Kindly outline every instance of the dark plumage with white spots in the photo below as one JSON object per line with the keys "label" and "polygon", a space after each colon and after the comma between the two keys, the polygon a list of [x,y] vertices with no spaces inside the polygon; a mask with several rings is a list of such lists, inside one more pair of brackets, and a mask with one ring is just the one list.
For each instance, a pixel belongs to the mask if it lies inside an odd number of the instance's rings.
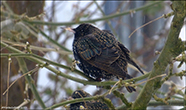
{"label": "dark plumage with white spots", "polygon": [[[90,101],[84,101],[70,104],[70,110],[79,110],[83,109],[90,110],[109,110],[109,107],[104,103],[98,100],[94,101],[96,100],[92,100]],[[78,98],[82,98],[91,97],[91,95],[86,92],[82,90],[78,90],[74,91],[71,97],[75,99]]]}
{"label": "dark plumage with white spots", "polygon": [[[130,64],[134,65],[142,74],[143,72],[135,62],[131,59],[129,55],[129,51],[125,46],[115,39],[114,35],[108,31],[99,29],[90,24],[82,24],[77,27],[77,28],[73,29],[75,36],[73,43],[73,51],[75,59],[75,60],[79,62],[80,63],[77,63],[78,67],[85,73],[85,75],[97,81],[102,81],[102,79],[110,79],[114,76],[124,79],[128,79],[132,78],[127,72],[127,63],[132,63]],[[127,86],[129,87],[126,87],[129,92],[136,91],[133,87]]]}

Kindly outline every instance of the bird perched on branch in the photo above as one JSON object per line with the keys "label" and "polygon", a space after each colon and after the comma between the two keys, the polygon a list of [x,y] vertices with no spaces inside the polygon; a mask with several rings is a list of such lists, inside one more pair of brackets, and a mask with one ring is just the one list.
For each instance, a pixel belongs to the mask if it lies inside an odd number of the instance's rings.
{"label": "bird perched on branch", "polygon": [[[73,32],[75,36],[73,43],[73,53],[76,61],[80,62],[76,64],[78,65],[78,67],[83,71],[85,75],[95,80],[96,81],[101,81],[104,79],[110,79],[114,76],[118,77],[116,78],[128,79],[132,78],[127,72],[127,64],[129,63],[135,66],[140,72],[144,74],[137,64],[133,61],[129,55],[129,51],[125,46],[115,39],[114,35],[110,32],[105,30],[101,30],[97,28],[90,24],[80,24],[78,27],[73,29],[69,28],[66,30],[69,30]],[[129,86],[126,87],[129,92],[136,91],[133,87]]]}
{"label": "bird perched on branch", "polygon": [[[90,100],[92,101],[84,101],[70,104],[70,110],[80,110],[82,107],[82,109],[93,110],[109,110],[109,108],[106,104],[101,101],[97,100],[97,101],[92,100],[94,101]],[[76,92],[75,90],[71,96],[72,98],[77,99],[75,98],[80,98],[91,97],[91,95],[86,92],[82,90],[76,90]]]}

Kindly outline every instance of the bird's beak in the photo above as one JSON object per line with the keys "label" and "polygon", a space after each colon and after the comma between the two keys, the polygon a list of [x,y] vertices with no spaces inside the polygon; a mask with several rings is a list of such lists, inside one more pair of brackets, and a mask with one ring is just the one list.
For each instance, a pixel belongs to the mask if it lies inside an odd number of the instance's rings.
{"label": "bird's beak", "polygon": [[63,29],[67,31],[69,31],[75,33],[75,32],[72,28],[68,27],[64,28],[66,27],[60,27]]}

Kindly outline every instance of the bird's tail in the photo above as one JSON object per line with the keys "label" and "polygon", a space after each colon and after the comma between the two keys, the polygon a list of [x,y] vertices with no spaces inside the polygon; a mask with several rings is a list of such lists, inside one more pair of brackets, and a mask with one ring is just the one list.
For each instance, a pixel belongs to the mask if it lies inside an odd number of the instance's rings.
{"label": "bird's tail", "polygon": [[118,44],[124,53],[126,57],[128,63],[133,64],[131,65],[135,66],[143,75],[144,73],[140,68],[132,59],[129,54],[130,51],[122,44],[119,42],[118,43]]}
{"label": "bird's tail", "polygon": [[143,74],[144,74],[144,73],[136,63],[130,58],[127,59],[128,63],[129,63],[134,66]]}

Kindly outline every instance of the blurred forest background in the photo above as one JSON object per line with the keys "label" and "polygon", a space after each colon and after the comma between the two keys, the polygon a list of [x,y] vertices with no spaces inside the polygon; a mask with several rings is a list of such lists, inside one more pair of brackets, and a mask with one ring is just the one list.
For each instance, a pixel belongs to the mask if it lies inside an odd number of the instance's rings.
{"label": "blurred forest background", "polygon": [[[1,60],[1,106],[8,106],[21,107],[33,109],[43,108],[44,106],[48,107],[66,101],[76,89],[80,89],[84,90],[94,96],[102,94],[109,90],[89,84],[84,84],[70,79],[75,79],[64,75],[69,75],[73,77],[86,80],[77,66],[75,70],[72,70],[73,62],[74,58],[72,52],[73,33],[66,31],[59,27],[70,27],[74,28],[83,22],[92,24],[101,29],[111,30],[111,31],[119,41],[123,43],[131,52],[131,56],[140,66],[147,73],[152,70],[155,59],[156,60],[164,46],[170,29],[171,21],[173,16],[166,18],[162,18],[138,30],[129,38],[129,35],[136,29],[144,24],[172,11],[170,7],[171,1],[160,1],[156,2],[148,1],[54,1],[44,1],[1,1],[1,43]],[[177,76],[172,76],[166,81],[156,93],[159,98],[163,98],[167,96],[171,88],[174,84],[180,89],[186,86],[185,83],[185,77],[181,78]],[[137,92],[133,93],[128,93],[125,88],[119,88],[118,90],[124,93],[129,102],[135,101],[144,84],[137,86]],[[175,61],[170,64],[165,73],[167,75],[170,71],[170,67],[172,73],[178,73],[185,70],[185,63],[178,68],[179,62]],[[124,103],[112,94],[106,96],[108,97],[116,107],[120,106]],[[164,107],[168,108],[179,107],[180,103],[166,106],[150,105],[148,109],[154,108],[159,109]],[[129,66],[128,71],[131,76],[137,77],[142,75],[130,65]],[[183,95],[177,94],[173,94],[170,98],[181,100],[183,100]],[[185,40],[185,21],[180,36],[184,42]],[[10,88],[7,93],[3,95],[8,86],[17,79],[17,81]],[[20,78],[25,72],[32,76],[25,75],[24,77]],[[138,83],[147,80],[147,77],[142,79]],[[66,107],[61,105],[60,109],[64,109]],[[60,70],[62,74],[57,74]],[[37,92],[30,92],[34,90]]]}

